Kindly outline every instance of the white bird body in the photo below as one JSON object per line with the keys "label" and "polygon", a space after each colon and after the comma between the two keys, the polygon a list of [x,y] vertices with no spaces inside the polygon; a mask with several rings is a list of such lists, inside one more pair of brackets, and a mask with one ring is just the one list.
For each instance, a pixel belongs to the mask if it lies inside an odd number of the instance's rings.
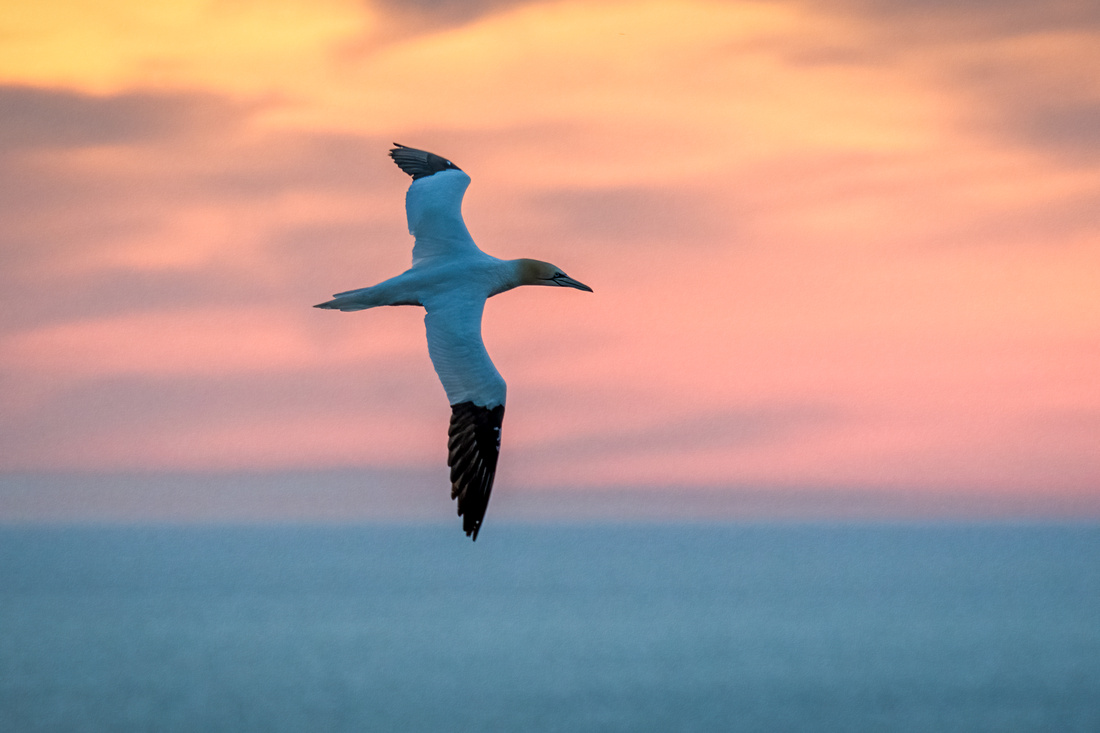
{"label": "white bird body", "polygon": [[461,203],[471,178],[444,158],[399,145],[390,152],[396,163],[414,179],[405,197],[409,231],[415,238],[412,268],[374,286],[339,293],[316,308],[355,311],[381,306],[414,305],[424,307],[429,354],[452,408],[448,463],[451,467],[452,497],[458,499],[458,513],[464,515],[464,530],[476,540],[493,485],[507,386],[489,357],[480,334],[482,316],[486,299],[521,285],[557,285],[592,291],[551,264],[530,259],[502,260],[481,252],[470,235],[461,216]]}

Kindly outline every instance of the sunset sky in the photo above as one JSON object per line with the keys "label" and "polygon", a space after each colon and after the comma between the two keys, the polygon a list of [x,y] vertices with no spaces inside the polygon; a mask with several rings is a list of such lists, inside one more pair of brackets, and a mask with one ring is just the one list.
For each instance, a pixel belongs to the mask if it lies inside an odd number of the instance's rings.
{"label": "sunset sky", "polygon": [[548,259],[596,292],[524,288],[490,300],[484,321],[485,344],[510,388],[496,492],[665,486],[999,492],[1016,496],[1100,496],[1100,5],[1092,0],[811,0],[603,2],[368,2],[364,0],[50,0],[11,4],[0,17],[0,473],[297,471],[340,468],[445,473],[447,401],[428,360],[420,308],[390,308],[344,315],[310,308],[336,292],[373,284],[409,267],[411,244],[403,214],[408,179],[385,155],[393,141],[443,154],[472,175],[463,211],[474,240],[493,256]]}

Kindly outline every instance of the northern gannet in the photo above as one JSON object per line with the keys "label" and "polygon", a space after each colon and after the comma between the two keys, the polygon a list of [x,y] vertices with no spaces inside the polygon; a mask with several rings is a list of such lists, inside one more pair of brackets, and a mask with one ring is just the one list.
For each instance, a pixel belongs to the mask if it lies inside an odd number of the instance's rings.
{"label": "northern gannet", "polygon": [[424,307],[429,355],[452,408],[448,439],[448,462],[452,491],[466,535],[476,540],[489,500],[498,458],[507,386],[487,354],[481,335],[482,315],[487,298],[522,285],[566,286],[592,292],[589,287],[567,276],[559,267],[533,259],[502,260],[483,253],[473,241],[461,216],[462,200],[471,178],[450,161],[432,153],[396,144],[388,153],[400,169],[413,178],[405,197],[409,233],[415,237],[410,270],[377,285],[335,294],[334,299],[314,306],[325,309],[357,311],[380,306],[412,305]]}

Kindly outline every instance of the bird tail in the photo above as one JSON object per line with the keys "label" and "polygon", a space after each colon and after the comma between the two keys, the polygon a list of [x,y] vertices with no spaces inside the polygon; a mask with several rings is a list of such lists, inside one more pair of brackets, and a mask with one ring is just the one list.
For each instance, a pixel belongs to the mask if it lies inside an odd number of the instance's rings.
{"label": "bird tail", "polygon": [[345,311],[358,311],[380,306],[413,305],[421,305],[415,296],[395,290],[388,282],[378,285],[335,294],[333,299],[313,306],[317,308]]}
{"label": "bird tail", "polygon": [[346,312],[357,311],[366,309],[376,306],[374,304],[363,302],[363,300],[354,296],[342,296],[313,306],[314,308],[337,310]]}
{"label": "bird tail", "polygon": [[380,306],[414,305],[420,306],[416,288],[409,282],[410,278],[408,272],[373,286],[337,293],[333,296],[333,300],[316,305],[317,308],[345,311],[357,311]]}

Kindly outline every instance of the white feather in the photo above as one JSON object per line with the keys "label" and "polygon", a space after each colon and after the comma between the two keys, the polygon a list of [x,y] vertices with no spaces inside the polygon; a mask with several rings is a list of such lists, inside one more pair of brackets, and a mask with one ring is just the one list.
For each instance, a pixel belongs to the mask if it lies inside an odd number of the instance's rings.
{"label": "white feather", "polygon": [[464,194],[471,180],[465,172],[456,169],[439,172],[413,181],[406,194],[406,209],[409,232],[414,236],[413,261],[414,266],[425,260],[440,257],[453,257],[480,251],[472,239],[462,218],[461,207]]}
{"label": "white feather", "polygon": [[506,403],[506,384],[491,360],[485,348],[481,333],[481,323],[485,297],[474,297],[439,300],[428,305],[425,320],[429,355],[451,405],[469,401],[479,406],[492,407]]}

